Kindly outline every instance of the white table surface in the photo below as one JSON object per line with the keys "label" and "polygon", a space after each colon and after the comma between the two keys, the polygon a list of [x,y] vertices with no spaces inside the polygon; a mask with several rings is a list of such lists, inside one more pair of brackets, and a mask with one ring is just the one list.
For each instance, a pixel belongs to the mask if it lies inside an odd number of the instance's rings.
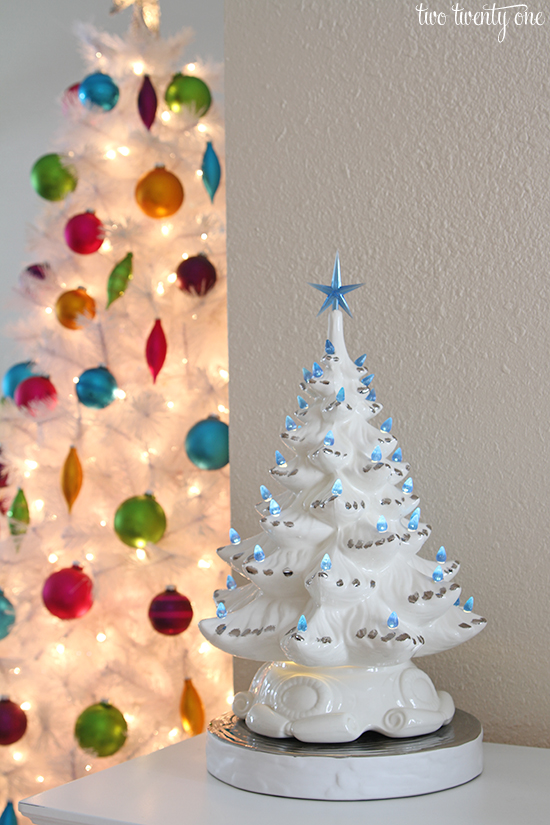
{"label": "white table surface", "polygon": [[235,789],[207,774],[205,759],[205,734],[36,795],[20,803],[20,811],[38,825],[67,824],[86,825],[244,825],[255,823],[262,825],[332,825],[336,823],[373,825],[423,825],[440,822],[450,825],[537,825],[550,823],[550,750],[493,744],[484,744],[485,767],[481,776],[460,787],[428,795],[403,799],[347,802],[298,800],[261,795]]}

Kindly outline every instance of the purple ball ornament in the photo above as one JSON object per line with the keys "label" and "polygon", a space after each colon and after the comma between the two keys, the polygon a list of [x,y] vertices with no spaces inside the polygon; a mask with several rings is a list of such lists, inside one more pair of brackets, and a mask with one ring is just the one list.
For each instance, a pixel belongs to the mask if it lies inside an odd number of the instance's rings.
{"label": "purple ball ornament", "polygon": [[176,271],[177,279],[176,283],[182,291],[201,296],[206,295],[215,285],[217,278],[216,269],[205,255],[199,254],[200,255],[190,257],[180,263]]}
{"label": "purple ball ornament", "polygon": [[177,591],[175,585],[167,585],[165,591],[155,596],[149,605],[148,616],[154,629],[164,635],[178,635],[187,629],[193,617],[193,610],[189,599]]}

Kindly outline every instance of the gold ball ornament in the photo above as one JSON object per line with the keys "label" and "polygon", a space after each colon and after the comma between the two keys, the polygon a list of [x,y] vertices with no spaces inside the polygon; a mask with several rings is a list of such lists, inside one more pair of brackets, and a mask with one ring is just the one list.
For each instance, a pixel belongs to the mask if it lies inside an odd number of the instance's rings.
{"label": "gold ball ornament", "polygon": [[56,303],[56,312],[58,320],[65,327],[73,330],[82,329],[82,319],[92,320],[95,316],[96,312],[96,307],[94,299],[89,295],[83,287],[82,287],[62,293],[59,297]]}
{"label": "gold ball ornament", "polygon": [[162,166],[157,166],[138,181],[135,192],[136,201],[143,212],[151,218],[160,219],[168,217],[176,213],[183,203],[184,193],[183,187],[177,176],[167,170]]}

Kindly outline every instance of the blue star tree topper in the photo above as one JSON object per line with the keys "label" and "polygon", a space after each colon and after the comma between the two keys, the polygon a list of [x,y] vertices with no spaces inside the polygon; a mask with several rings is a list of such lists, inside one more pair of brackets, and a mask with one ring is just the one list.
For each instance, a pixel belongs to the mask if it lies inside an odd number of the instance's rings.
{"label": "blue star tree topper", "polygon": [[337,251],[336,255],[331,284],[330,286],[310,283],[310,285],[317,289],[326,295],[326,297],[318,315],[322,314],[331,304],[334,311],[341,307],[351,318],[352,315],[344,295],[364,285],[359,284],[343,286],[341,282],[341,277],[339,253]]}

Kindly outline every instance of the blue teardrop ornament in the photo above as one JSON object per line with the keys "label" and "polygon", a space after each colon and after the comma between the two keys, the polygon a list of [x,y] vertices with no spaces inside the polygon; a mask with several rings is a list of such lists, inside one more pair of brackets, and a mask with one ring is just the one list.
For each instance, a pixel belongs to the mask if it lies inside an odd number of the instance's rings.
{"label": "blue teardrop ornament", "polygon": [[210,141],[209,140],[202,162],[202,179],[206,190],[212,202],[219,185],[221,177],[221,166],[217,155]]}

